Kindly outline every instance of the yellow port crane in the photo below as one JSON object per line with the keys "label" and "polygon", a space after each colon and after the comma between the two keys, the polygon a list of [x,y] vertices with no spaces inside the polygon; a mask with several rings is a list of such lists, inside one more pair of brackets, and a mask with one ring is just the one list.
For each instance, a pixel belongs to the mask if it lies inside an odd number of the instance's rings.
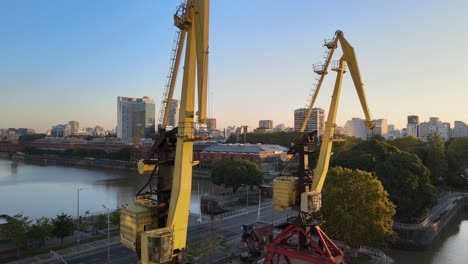
{"label": "yellow port crane", "polygon": [[[195,119],[197,115],[199,123],[206,123],[208,55],[209,7],[209,0],[188,0],[179,6],[174,16],[174,25],[180,29],[180,34],[171,70],[171,74],[165,109],[164,119],[156,142],[145,159],[139,162],[138,167],[139,174],[151,174],[147,182],[137,193],[135,204],[121,210],[121,229],[120,240],[123,245],[141,254],[141,264],[172,263],[180,263],[186,246],[190,200],[192,181],[192,166],[198,163],[193,160],[193,143],[195,139]],[[178,127],[167,132],[165,130],[177,72],[185,39],[186,39],[185,56]],[[195,114],[195,88],[197,82],[198,110]],[[151,185],[155,175],[157,184],[156,189]],[[157,160],[152,156],[157,155]]]}
{"label": "yellow port crane", "polygon": [[[297,138],[288,152],[288,163],[297,153],[299,157],[299,168],[297,176],[278,176],[273,182],[273,198],[276,209],[283,210],[293,208],[299,211],[299,217],[290,223],[288,227],[267,246],[267,254],[264,263],[272,264],[282,258],[288,263],[292,263],[290,258],[300,259],[312,263],[345,263],[345,256],[343,251],[333,243],[319,227],[320,222],[316,216],[321,207],[321,192],[328,170],[334,136],[335,125],[342,80],[347,64],[365,116],[365,124],[369,129],[373,129],[375,125],[371,118],[354,49],[345,38],[342,31],[337,31],[333,39],[324,41],[327,49],[325,64],[314,64],[314,71],[320,76],[317,83],[308,109]],[[332,56],[340,43],[343,54],[339,61],[334,61],[331,69],[337,72],[333,93],[322,139],[317,164],[313,170],[309,167],[308,160],[309,154],[314,153],[319,136],[316,131],[311,133],[304,133],[309,118],[316,99],[331,62]],[[319,240],[317,244],[310,236],[317,236]],[[297,237],[296,243],[291,243],[291,237]]]}

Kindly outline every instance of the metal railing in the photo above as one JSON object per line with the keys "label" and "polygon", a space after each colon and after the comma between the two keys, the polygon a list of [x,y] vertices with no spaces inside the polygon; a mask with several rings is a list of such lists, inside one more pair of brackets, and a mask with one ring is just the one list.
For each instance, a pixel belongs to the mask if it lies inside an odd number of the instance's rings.
{"label": "metal railing", "polygon": [[464,197],[464,193],[450,192],[446,192],[439,198],[438,203],[435,207],[433,207],[431,211],[424,220],[419,223],[413,224],[409,224],[394,222],[394,227],[402,229],[416,229],[428,227],[433,221],[433,219],[437,218],[440,215],[446,210],[447,210],[447,206],[451,204],[454,200]]}
{"label": "metal railing", "polygon": [[373,264],[377,264],[394,263],[394,260],[386,255],[385,253],[377,249],[364,246],[360,246],[359,249],[359,253],[365,254],[370,256],[374,258],[376,262],[372,261]]}

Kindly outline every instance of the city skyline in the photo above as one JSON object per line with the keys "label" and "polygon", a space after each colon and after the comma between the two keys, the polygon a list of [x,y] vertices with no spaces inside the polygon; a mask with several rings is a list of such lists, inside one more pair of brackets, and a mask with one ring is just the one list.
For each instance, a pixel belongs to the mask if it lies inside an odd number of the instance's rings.
{"label": "city skyline", "polygon": [[[270,119],[276,124],[284,123],[288,128],[293,126],[294,109],[305,107],[315,75],[311,65],[323,60],[323,39],[331,38],[337,29],[343,30],[346,38],[355,48],[373,120],[383,117],[400,129],[406,126],[407,115],[418,115],[421,121],[433,116],[452,124],[457,120],[467,122],[468,112],[466,105],[468,90],[464,86],[468,78],[462,73],[468,70],[462,58],[467,56],[468,37],[461,33],[468,20],[464,15],[468,4],[462,1],[428,1],[423,5],[401,1],[383,2],[362,1],[341,4],[300,1],[272,4],[266,1],[239,1],[233,6],[220,1],[212,1],[210,23],[210,52],[208,116],[217,119],[217,126],[221,129],[230,125],[256,127],[259,120]],[[21,3],[12,1],[0,3],[0,23],[8,26],[0,28],[0,32],[6,41],[0,42],[0,88],[2,92],[0,127],[27,127],[43,133],[55,124],[69,120],[79,120],[83,127],[101,125],[108,130],[117,126],[115,103],[116,96],[143,97],[155,98],[156,110],[160,106],[175,28],[172,24],[172,16],[178,2],[159,2],[143,1],[135,3],[120,1],[87,1],[72,3],[49,1]],[[349,74],[345,74],[337,121],[339,126],[354,117],[364,118]],[[329,72],[315,107],[327,110],[335,76],[334,72]],[[175,100],[180,93],[176,89]]]}

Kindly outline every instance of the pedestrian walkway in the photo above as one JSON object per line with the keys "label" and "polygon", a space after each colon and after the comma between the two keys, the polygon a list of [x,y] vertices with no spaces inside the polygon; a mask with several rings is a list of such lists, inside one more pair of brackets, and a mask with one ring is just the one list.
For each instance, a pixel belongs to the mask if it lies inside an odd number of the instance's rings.
{"label": "pedestrian walkway", "polygon": [[[54,251],[56,254],[63,258],[69,258],[75,256],[82,255],[96,250],[105,248],[109,245],[107,243],[107,239],[108,238],[96,241],[82,244],[67,248]],[[48,253],[8,263],[9,264],[44,264],[51,263],[55,261],[59,260],[59,258],[50,253]],[[119,244],[119,239],[118,235],[117,237],[111,237],[110,240],[109,246],[113,246]]]}

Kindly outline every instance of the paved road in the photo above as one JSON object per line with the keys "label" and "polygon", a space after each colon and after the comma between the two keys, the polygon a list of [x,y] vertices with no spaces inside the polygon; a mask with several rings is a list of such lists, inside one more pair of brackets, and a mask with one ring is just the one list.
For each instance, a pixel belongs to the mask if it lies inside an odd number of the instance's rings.
{"label": "paved road", "polygon": [[[201,223],[197,222],[195,217],[191,217],[190,226],[188,232],[188,244],[194,247],[204,246],[209,236],[211,228],[226,240],[231,242],[240,240],[242,224],[254,223],[257,219],[258,210],[251,209],[250,211],[220,219],[216,218],[212,220],[205,220]],[[58,254],[64,258],[67,263],[73,264],[84,263],[88,264],[99,263],[107,263],[107,239],[102,240],[57,251]],[[110,252],[112,263],[137,263],[138,259],[135,253],[122,246],[118,241],[119,237],[113,237],[111,240]],[[268,222],[284,222],[289,217],[295,214],[293,210],[277,211],[271,205],[261,209],[260,214],[261,221]],[[49,254],[44,254],[38,256],[11,263],[12,264],[18,264],[37,263],[41,264],[50,263],[57,264],[63,262],[54,258]]]}
{"label": "paved road", "polygon": [[[102,248],[95,251],[85,254],[73,257],[64,258],[68,264],[100,264],[107,263],[108,254],[107,253],[107,248]],[[138,259],[135,253],[119,244],[110,247],[110,257],[111,263],[116,264],[129,264],[138,263]],[[58,260],[53,262],[49,262],[52,264],[63,264],[62,260]]]}
{"label": "paved road", "polygon": [[[222,235],[225,240],[230,240],[241,236],[241,232],[242,224],[256,223],[258,211],[256,210],[252,210],[244,213],[220,219],[215,218],[212,222],[209,220],[205,220],[202,224],[190,227],[188,233],[188,244],[196,247],[206,242],[212,226],[214,231],[219,234]],[[288,217],[298,214],[291,210],[279,211],[275,210],[272,205],[262,208],[260,212],[260,220],[264,222],[273,223],[285,222]]]}

